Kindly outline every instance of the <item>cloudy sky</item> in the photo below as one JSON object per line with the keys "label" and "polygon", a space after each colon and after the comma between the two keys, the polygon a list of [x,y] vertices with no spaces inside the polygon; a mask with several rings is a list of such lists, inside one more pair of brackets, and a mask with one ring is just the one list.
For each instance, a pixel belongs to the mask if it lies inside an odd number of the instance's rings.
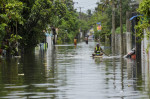
{"label": "cloudy sky", "polygon": [[[73,0],[75,3],[74,6],[76,10],[77,9],[78,12],[79,10],[80,12],[79,7],[82,7],[81,11],[83,12],[85,12],[89,9],[91,9],[93,12],[96,6],[96,3],[101,0]],[[77,3],[75,2],[78,2],[79,3]]]}

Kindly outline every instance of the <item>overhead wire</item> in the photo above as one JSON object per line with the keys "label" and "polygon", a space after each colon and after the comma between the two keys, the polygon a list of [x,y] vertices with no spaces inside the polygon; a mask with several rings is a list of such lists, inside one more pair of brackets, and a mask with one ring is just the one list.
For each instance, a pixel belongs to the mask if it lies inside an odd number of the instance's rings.
{"label": "overhead wire", "polygon": [[[78,2],[78,4],[75,4],[76,7],[75,8],[79,8],[82,7],[82,9],[85,9],[81,11],[84,12],[87,11],[88,9],[95,10],[95,7],[96,7],[96,3],[92,3],[90,2],[91,0],[87,0],[85,2]],[[86,4],[86,6],[81,6],[81,5]],[[94,8],[91,8],[92,6],[94,6]],[[88,9],[87,9],[88,6]],[[99,2],[97,1],[97,2]],[[87,5],[87,4],[89,4]],[[77,1],[76,1],[77,2]],[[95,5],[95,6],[94,5]]]}
{"label": "overhead wire", "polygon": [[[83,12],[87,11],[88,9],[95,10],[96,5],[94,8],[92,6],[95,4],[92,4],[92,5],[87,5],[87,6],[82,7],[82,9],[84,9],[84,10],[82,10]],[[76,7],[76,8],[79,8],[79,7]],[[88,9],[86,7],[88,7]],[[91,8],[92,7],[92,8]]]}
{"label": "overhead wire", "polygon": [[[80,2],[80,3],[87,3],[87,2],[90,2],[91,0],[87,0],[83,2]],[[78,1],[78,0],[76,2]],[[79,0],[80,1],[80,0]]]}
{"label": "overhead wire", "polygon": [[[91,5],[91,2],[90,3],[91,0],[84,2],[77,2],[79,3],[75,5],[78,5],[87,4]],[[96,4],[97,3],[92,3],[92,4]]]}

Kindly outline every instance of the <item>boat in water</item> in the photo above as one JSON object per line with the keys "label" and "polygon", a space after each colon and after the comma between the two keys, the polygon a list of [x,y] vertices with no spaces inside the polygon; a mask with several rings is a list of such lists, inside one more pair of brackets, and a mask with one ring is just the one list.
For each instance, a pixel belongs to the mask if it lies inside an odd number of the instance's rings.
{"label": "boat in water", "polygon": [[103,54],[94,54],[96,53],[92,54],[92,57],[95,58],[103,58]]}

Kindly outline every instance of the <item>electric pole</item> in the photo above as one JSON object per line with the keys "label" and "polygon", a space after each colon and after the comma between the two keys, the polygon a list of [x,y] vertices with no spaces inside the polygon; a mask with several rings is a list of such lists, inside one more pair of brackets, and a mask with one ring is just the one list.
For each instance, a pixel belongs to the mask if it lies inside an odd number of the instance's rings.
{"label": "electric pole", "polygon": [[[81,9],[84,7],[77,7],[80,8],[79,17],[80,21],[82,19],[81,16]],[[82,34],[81,29],[81,25],[80,28],[80,36]]]}
{"label": "electric pole", "polygon": [[81,16],[81,9],[84,7],[77,7],[80,9],[79,16],[80,21],[82,19]]}

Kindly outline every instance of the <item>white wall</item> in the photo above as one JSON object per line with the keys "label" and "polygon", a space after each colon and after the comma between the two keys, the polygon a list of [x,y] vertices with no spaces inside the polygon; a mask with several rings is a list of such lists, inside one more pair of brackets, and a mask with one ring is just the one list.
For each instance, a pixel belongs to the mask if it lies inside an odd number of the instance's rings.
{"label": "white wall", "polygon": [[[149,76],[150,78],[150,47],[149,49],[150,45],[148,48],[148,46],[150,43],[150,38],[147,38],[146,35],[146,30],[144,30],[144,38],[141,43],[141,57],[142,61],[141,59],[142,63],[142,74],[146,75],[144,76],[146,77],[142,79],[145,79],[145,83],[149,83],[150,79]],[[145,88],[150,88],[148,86]],[[150,84],[146,84],[144,85],[148,85]],[[149,89],[144,89],[147,90]]]}

